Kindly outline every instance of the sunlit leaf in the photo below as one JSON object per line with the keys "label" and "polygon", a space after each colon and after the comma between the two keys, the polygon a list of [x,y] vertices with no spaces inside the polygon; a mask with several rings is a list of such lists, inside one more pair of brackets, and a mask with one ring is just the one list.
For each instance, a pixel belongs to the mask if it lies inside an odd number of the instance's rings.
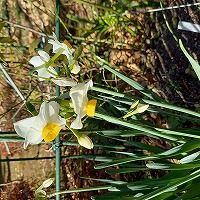
{"label": "sunlit leaf", "polygon": [[9,37],[0,37],[0,43],[14,43],[15,41],[15,40]]}
{"label": "sunlit leaf", "polygon": [[35,40],[30,44],[29,48],[29,52],[30,54],[34,52],[35,48],[37,48],[39,44],[41,41],[41,39],[39,38]]}
{"label": "sunlit leaf", "polygon": [[181,165],[182,164],[187,163],[189,163],[193,161],[200,155],[200,151],[199,151],[197,152],[196,152],[185,157],[180,160]]}
{"label": "sunlit leaf", "polygon": [[5,24],[5,22],[0,22],[0,31],[1,31]]}
{"label": "sunlit leaf", "polygon": [[181,49],[189,61],[193,68],[199,80],[200,80],[200,66],[197,62],[197,61],[194,60],[189,54],[185,48],[181,40],[179,38],[179,45]]}

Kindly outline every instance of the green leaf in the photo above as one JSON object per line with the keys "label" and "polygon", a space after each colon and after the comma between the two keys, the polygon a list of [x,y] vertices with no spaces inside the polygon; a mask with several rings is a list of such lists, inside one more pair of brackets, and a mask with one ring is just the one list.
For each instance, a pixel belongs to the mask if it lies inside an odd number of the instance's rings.
{"label": "green leaf", "polygon": [[200,166],[200,162],[194,162],[191,164],[168,164],[156,163],[152,163],[145,165],[150,169],[165,170],[183,170],[190,169],[199,168]]}
{"label": "green leaf", "polygon": [[[103,137],[107,137],[113,140],[122,141],[120,142],[126,143],[137,148],[133,148],[136,150],[139,149],[143,151],[145,151],[145,150],[149,152],[160,153],[162,153],[164,150],[158,147],[149,145],[141,142],[137,142],[133,141],[125,140],[113,137],[111,136],[115,136],[128,137],[135,136],[135,131],[133,130],[111,130],[109,131],[105,130],[107,131],[99,131],[96,133],[100,132],[105,136]],[[125,147],[126,149],[126,146]],[[127,148],[128,150],[128,147]]]}
{"label": "green leaf", "polygon": [[179,45],[181,49],[189,61],[193,68],[199,80],[200,80],[200,66],[189,54],[186,50],[181,40],[179,38]]}
{"label": "green leaf", "polygon": [[79,188],[75,189],[71,189],[63,191],[57,192],[52,193],[47,195],[48,197],[52,197],[57,195],[58,194],[63,194],[61,195],[66,194],[81,192],[85,192],[99,190],[107,190],[111,188],[113,186],[97,186],[95,187]]}
{"label": "green leaf", "polygon": [[134,164],[130,165],[131,167],[124,168],[114,169],[116,168],[106,170],[107,173],[110,174],[117,174],[126,173],[130,173],[138,171],[141,171],[148,170],[148,168],[144,166],[138,165],[132,165]]}
{"label": "green leaf", "polygon": [[96,57],[98,61],[96,61],[106,69],[117,76],[118,77],[134,88],[139,91],[143,94],[151,99],[153,99],[162,100],[159,97],[149,90],[148,90],[141,85],[135,81],[127,77],[114,69],[111,68],[109,63],[102,59],[98,56],[94,56]]}
{"label": "green leaf", "polygon": [[0,52],[0,57],[3,61],[5,59],[4,55],[1,53]]}
{"label": "green leaf", "polygon": [[0,43],[12,43],[17,42],[15,40],[9,37],[0,37]]}
{"label": "green leaf", "polygon": [[195,197],[199,197],[200,195],[200,189],[199,189],[200,187],[200,183],[194,183],[196,184],[192,184],[191,188],[184,194],[183,194],[181,199],[184,200],[186,200],[191,199]]}
{"label": "green leaf", "polygon": [[137,200],[145,200],[143,199],[147,200],[153,199],[156,197],[157,197],[162,194],[166,193],[170,191],[175,191],[177,187],[189,182],[192,180],[196,179],[200,177],[200,169],[199,169],[194,172],[184,177],[180,178],[176,180],[171,180],[171,182],[170,182],[163,187],[161,187],[158,189],[156,189],[149,193],[138,198]]}
{"label": "green leaf", "polygon": [[200,151],[199,151],[197,152],[196,152],[185,157],[180,160],[180,163],[183,164],[192,162],[200,155]]}
{"label": "green leaf", "polygon": [[74,56],[73,60],[77,60],[81,54],[83,50],[83,45],[79,45],[79,47],[75,50],[74,55]]}
{"label": "green leaf", "polygon": [[2,30],[5,24],[5,22],[0,22],[0,32]]}
{"label": "green leaf", "polygon": [[[177,146],[169,150],[162,152],[164,153],[155,154],[151,156],[142,156],[144,155],[133,157],[123,158],[115,159],[115,160],[100,164],[96,165],[95,168],[96,169],[100,169],[112,166],[117,165],[128,163],[136,161],[151,160],[165,159],[170,158],[174,158],[174,157],[182,155],[182,154],[193,150],[197,148],[199,148],[200,140],[193,140],[195,141],[188,142],[184,144]],[[190,168],[192,166],[186,166],[186,169]],[[160,166],[164,168],[163,169],[167,167],[165,166]],[[198,166],[198,163],[196,163],[196,166]]]}
{"label": "green leaf", "polygon": [[126,184],[128,182],[122,181],[118,181],[106,179],[99,179],[87,177],[79,177],[82,178],[89,180],[93,180],[97,181],[111,184],[116,185]]}
{"label": "green leaf", "polygon": [[84,23],[88,23],[93,24],[95,23],[91,21],[84,18],[81,18],[71,14],[66,14],[66,17],[71,20],[75,21],[79,23],[81,22]]}
{"label": "green leaf", "polygon": [[33,105],[34,104],[29,103],[31,102],[26,102],[25,105],[28,111],[34,116],[38,115],[38,113]]}
{"label": "green leaf", "polygon": [[39,38],[35,40],[34,40],[29,47],[29,52],[31,55],[34,51],[36,47],[37,48],[39,44],[41,41],[41,39]]}
{"label": "green leaf", "polygon": [[112,117],[98,113],[96,111],[95,116],[95,117],[99,118],[103,120],[105,120],[111,123],[116,124],[120,126],[124,126],[128,128],[134,129],[142,132],[144,132],[140,134],[147,134],[152,136],[153,137],[158,137],[167,139],[168,140],[177,141],[179,140],[175,137],[177,136],[171,136],[166,134],[162,134],[162,133],[152,128],[141,126],[143,125],[137,125],[120,119],[113,117]]}
{"label": "green leaf", "polygon": [[[187,114],[192,115],[196,117],[200,118],[200,113],[184,108],[170,104],[164,101],[160,102],[146,99],[138,98],[136,98],[141,100],[139,101],[142,101],[147,104],[159,107],[166,108],[172,110],[181,112]],[[117,92],[110,90],[105,89],[96,87],[94,85],[93,90],[94,91],[100,92],[102,93],[111,95],[115,97],[120,97],[118,98],[113,98],[108,96],[104,96],[104,98],[112,99],[112,100],[116,99],[116,101],[126,103],[124,104],[130,105],[135,98],[136,97],[129,96],[119,92]],[[168,115],[174,114],[170,112]],[[183,117],[187,117],[186,115],[182,115]],[[180,115],[179,117],[181,117]],[[192,120],[191,118],[190,120]]]}

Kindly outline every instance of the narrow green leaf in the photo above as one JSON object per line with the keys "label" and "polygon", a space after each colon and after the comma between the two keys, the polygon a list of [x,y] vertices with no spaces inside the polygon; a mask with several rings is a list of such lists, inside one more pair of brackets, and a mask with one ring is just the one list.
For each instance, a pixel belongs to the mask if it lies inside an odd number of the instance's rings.
{"label": "narrow green leaf", "polygon": [[[116,165],[125,164],[123,163],[128,163],[136,161],[149,160],[155,160],[162,159],[173,158],[179,155],[182,155],[182,153],[185,153],[193,150],[197,148],[199,148],[200,140],[193,140],[195,141],[188,142],[184,144],[177,146],[169,150],[165,151],[164,152],[159,154],[155,154],[151,156],[138,156],[131,158],[132,157],[126,158],[121,158],[111,161],[105,163],[99,164],[95,166],[95,169],[100,169]],[[198,166],[198,163],[197,164]]]}
{"label": "narrow green leaf", "polygon": [[[136,98],[139,99],[141,101],[142,101],[147,104],[160,107],[165,108],[172,110],[181,112],[187,114],[192,115],[196,117],[200,118],[200,113],[184,108],[170,104],[164,101],[161,102],[139,98]],[[122,102],[128,105],[131,105],[132,101],[136,99],[135,97],[129,96],[119,92],[117,92],[110,90],[99,88],[94,86],[93,89],[95,91],[102,92],[102,93],[111,95],[115,97],[120,97],[116,99],[108,96],[106,97],[105,95],[104,98],[106,98],[111,99],[120,102]],[[168,114],[172,114],[174,113],[170,113]],[[123,99],[118,99],[121,98]]]}
{"label": "narrow green leaf", "polygon": [[5,24],[5,22],[0,22],[0,32],[2,30]]}
{"label": "narrow green leaf", "polygon": [[96,186],[96,187],[80,188],[67,190],[58,192],[55,192],[47,195],[49,198],[55,196],[59,194],[63,194],[61,195],[65,194],[74,193],[81,192],[85,192],[99,190],[107,190],[111,188],[113,186]]}
{"label": "narrow green leaf", "polygon": [[153,137],[157,137],[167,139],[167,140],[178,141],[178,140],[175,136],[171,136],[169,135],[163,134],[160,132],[154,129],[150,129],[149,127],[144,127],[140,125],[133,124],[126,121],[124,121],[120,119],[116,118],[101,114],[96,112],[95,115],[95,117],[99,118],[103,120],[105,120],[111,123],[118,124],[116,125],[124,126],[128,128],[134,129],[140,131],[141,131],[150,135]]}
{"label": "narrow green leaf", "polygon": [[199,80],[200,80],[200,65],[197,63],[198,62],[194,60],[189,54],[186,50],[181,40],[179,38],[179,45],[181,49],[189,61],[193,68]]}
{"label": "narrow green leaf", "polygon": [[196,183],[192,185],[192,186],[186,193],[182,195],[181,199],[184,200],[193,199],[191,198],[198,197],[199,199],[200,195],[200,188],[199,190],[200,186],[200,183]]}
{"label": "narrow green leaf", "polygon": [[36,47],[37,48],[39,44],[41,41],[41,39],[39,38],[35,40],[30,44],[29,48],[29,52],[31,55],[34,51]]}
{"label": "narrow green leaf", "polygon": [[200,177],[200,169],[197,170],[193,173],[190,174],[175,181],[172,181],[168,184],[167,185],[156,190],[154,190],[146,195],[144,195],[138,198],[137,200],[145,200],[143,199],[148,200],[153,199],[158,196],[164,193],[171,191],[176,190],[177,187],[182,185],[188,182],[190,182],[190,181]]}
{"label": "narrow green leaf", "polygon": [[[0,53],[0,57],[3,60],[5,59],[4,54]],[[0,73],[2,72],[3,73],[1,70]],[[1,74],[0,75],[1,75]]]}
{"label": "narrow green leaf", "polygon": [[134,88],[139,91],[143,94],[151,99],[157,99],[162,100],[152,92],[149,90],[148,90],[141,85],[135,81],[127,77],[114,69],[111,68],[109,63],[102,59],[98,56],[94,56],[96,57],[98,61],[96,61],[106,69],[114,74],[121,79]]}
{"label": "narrow green leaf", "polygon": [[194,162],[191,164],[168,164],[156,163],[152,163],[145,165],[150,169],[166,170],[181,170],[192,169],[199,168],[200,166],[200,162]]}
{"label": "narrow green leaf", "polygon": [[[102,133],[104,134],[104,137],[107,137],[113,140],[122,141],[120,142],[126,143],[130,145],[138,148],[142,150],[142,151],[146,151],[144,150],[151,152],[158,153],[162,153],[164,150],[158,147],[149,145],[141,142],[138,142],[126,140],[113,137],[111,136],[121,136],[128,137],[135,136],[135,131],[133,130],[112,130],[108,131],[98,131],[97,133],[101,132]],[[124,145],[124,149],[129,149],[125,146]]]}
{"label": "narrow green leaf", "polygon": [[88,180],[93,180],[106,183],[117,185],[125,184],[128,182],[122,181],[118,181],[106,179],[101,179],[86,177],[80,177]]}
{"label": "narrow green leaf", "polygon": [[77,60],[81,54],[83,50],[83,45],[79,45],[79,47],[75,50],[74,55],[74,56],[73,60]]}
{"label": "narrow green leaf", "polygon": [[125,168],[113,169],[115,168],[106,170],[107,173],[110,174],[117,174],[126,173],[130,173],[140,171],[148,170],[148,168],[143,166],[137,165],[134,166],[136,167],[129,167]]}
{"label": "narrow green leaf", "polygon": [[17,42],[15,40],[9,37],[0,37],[0,43],[12,43]]}
{"label": "narrow green leaf", "polygon": [[79,22],[86,23],[93,24],[95,23],[91,21],[84,18],[81,18],[71,14],[66,14],[66,16],[68,19],[81,23]]}
{"label": "narrow green leaf", "polygon": [[29,103],[31,102],[26,102],[25,105],[28,111],[34,116],[38,115],[38,113],[33,105],[34,104]]}
{"label": "narrow green leaf", "polygon": [[200,151],[199,151],[197,152],[196,152],[185,157],[180,160],[180,163],[183,164],[192,162],[200,155]]}

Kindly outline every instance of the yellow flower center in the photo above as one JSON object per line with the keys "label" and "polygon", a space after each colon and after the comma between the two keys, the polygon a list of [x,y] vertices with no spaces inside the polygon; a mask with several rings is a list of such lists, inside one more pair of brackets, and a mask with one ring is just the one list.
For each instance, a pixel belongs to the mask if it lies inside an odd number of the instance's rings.
{"label": "yellow flower center", "polygon": [[96,107],[97,101],[96,99],[91,99],[93,100],[88,101],[86,111],[87,109],[87,115],[90,117],[94,117]]}
{"label": "yellow flower center", "polygon": [[61,129],[61,128],[58,124],[54,123],[50,123],[48,124],[44,127],[42,132],[42,136],[45,142],[49,142],[55,139],[59,133]]}
{"label": "yellow flower center", "polygon": [[69,47],[71,50],[72,48],[72,47],[70,43],[66,40],[65,39],[63,43]]}

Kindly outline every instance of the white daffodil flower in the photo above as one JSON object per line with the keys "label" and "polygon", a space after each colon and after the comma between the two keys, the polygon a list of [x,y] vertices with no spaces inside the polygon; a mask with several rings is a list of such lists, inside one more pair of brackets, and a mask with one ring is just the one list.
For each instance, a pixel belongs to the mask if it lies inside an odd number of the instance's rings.
{"label": "white daffodil flower", "polygon": [[63,42],[64,43],[59,42],[54,32],[53,34],[53,39],[54,37],[53,41],[52,39],[47,40],[49,41],[47,42],[53,45],[53,53],[58,53],[62,48],[63,50],[62,54],[66,55],[69,63],[69,67],[72,64],[73,56],[72,57],[73,49],[68,46],[68,45]]}
{"label": "white daffodil flower", "polygon": [[74,65],[73,61],[73,57],[72,55],[74,51],[70,44],[65,40],[63,43],[59,42],[54,32],[53,34],[53,38],[55,39],[49,39],[48,43],[49,43],[53,45],[53,53],[59,53],[57,52],[62,51],[61,55],[62,54],[66,55],[66,56],[68,60],[68,65],[69,67],[73,65],[72,70],[71,68],[71,73],[76,74],[78,74],[80,70],[80,66],[76,63]]}
{"label": "white daffodil flower", "polygon": [[80,83],[71,88],[69,94],[72,100],[72,104],[74,109],[74,111],[77,115],[76,119],[73,121],[70,127],[74,129],[80,129],[84,126],[83,125],[81,121],[81,120],[87,113],[87,107],[88,101],[87,94],[88,90],[92,88],[93,84],[92,80],[89,81],[89,82],[85,84],[86,83]]}
{"label": "white daffodil flower", "polygon": [[[38,67],[44,64],[50,60],[50,58],[49,53],[48,55],[45,51],[39,50],[41,51],[38,51],[39,56],[35,56],[31,58],[29,62],[35,67]],[[45,67],[44,67],[40,69],[35,70],[38,72],[39,80],[41,81],[45,80],[45,78],[56,77],[57,73],[53,67],[49,66],[47,70]],[[43,76],[44,78],[42,78]]]}
{"label": "white daffodil flower", "polygon": [[47,103],[48,102],[43,102],[41,105],[40,110],[38,115],[36,116],[21,120],[15,123],[14,122],[14,127],[17,134],[22,137],[25,138],[24,148],[26,149],[29,143],[30,144],[38,144],[44,139],[45,142],[49,142],[55,139],[59,133],[61,129],[65,127],[66,121],[66,120],[62,118],[58,115],[59,111],[59,104],[55,102],[51,102]]}
{"label": "white daffodil flower", "polygon": [[64,85],[64,87],[68,86],[72,87],[76,85],[77,83],[77,82],[70,78],[52,78],[52,80],[51,78],[52,82],[59,86],[63,87]]}

